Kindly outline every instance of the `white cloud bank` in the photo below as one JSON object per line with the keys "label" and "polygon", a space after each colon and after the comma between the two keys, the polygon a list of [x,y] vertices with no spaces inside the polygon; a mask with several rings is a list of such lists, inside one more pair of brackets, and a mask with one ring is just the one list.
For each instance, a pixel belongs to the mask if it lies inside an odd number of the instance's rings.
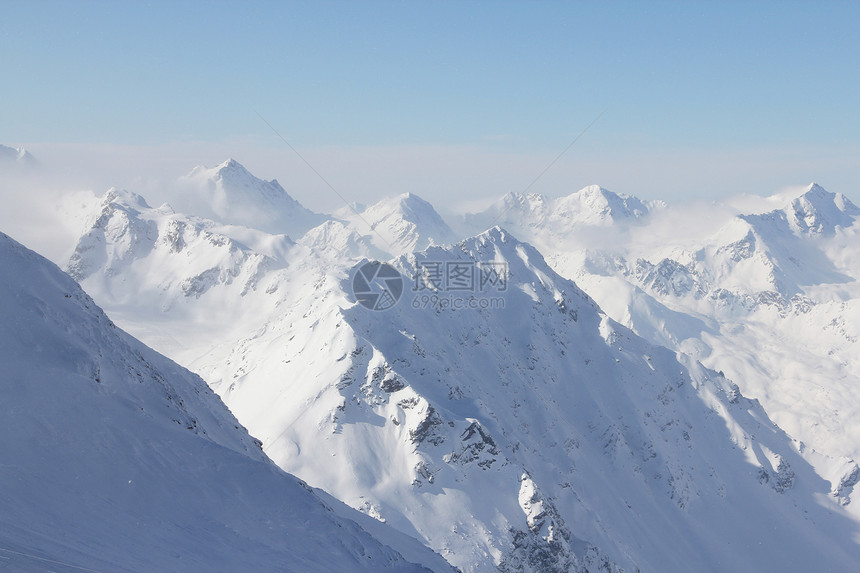
{"label": "white cloud bank", "polygon": [[[79,232],[82,222],[55,208],[70,190],[91,190],[99,196],[114,185],[140,193],[153,205],[169,201],[179,190],[175,181],[197,165],[214,166],[232,156],[260,178],[277,179],[289,193],[312,210],[330,212],[343,206],[342,200],[291,150],[280,141],[247,139],[213,143],[183,142],[152,146],[34,143],[24,144],[39,160],[43,169],[38,177],[23,178],[0,166],[0,196],[4,207],[0,216],[0,228],[55,260],[61,256],[62,237]],[[617,192],[709,209],[716,200],[723,209],[747,212],[772,210],[785,202],[783,198],[813,180],[860,203],[860,149],[755,149],[739,151],[628,149],[615,154],[592,150],[583,142],[574,146],[528,190],[554,197],[568,194],[592,183]],[[305,159],[347,200],[366,203],[407,191],[418,193],[444,214],[478,210],[507,192],[523,192],[557,155],[558,151],[520,153],[491,146],[417,146],[333,147],[306,149],[296,146]]]}

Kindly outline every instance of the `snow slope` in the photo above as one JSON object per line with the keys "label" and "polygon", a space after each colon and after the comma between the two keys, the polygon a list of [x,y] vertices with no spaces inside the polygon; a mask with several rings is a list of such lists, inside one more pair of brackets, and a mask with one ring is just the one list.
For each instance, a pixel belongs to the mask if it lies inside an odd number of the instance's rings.
{"label": "snow slope", "polygon": [[[480,295],[500,298],[504,308],[458,308],[422,302],[423,291],[410,292],[389,312],[373,312],[355,303],[349,289],[351,274],[346,268],[307,273],[314,290],[286,292],[277,312],[239,342],[217,348],[194,364],[229,406],[262,439],[266,453],[278,464],[362,511],[422,540],[465,571],[582,571],[586,570],[709,571],[849,570],[860,561],[856,523],[840,512],[839,497],[851,496],[852,484],[825,482],[797,451],[800,446],[773,424],[757,402],[745,398],[731,381],[665,349],[653,346],[605,316],[587,295],[550,269],[537,251],[498,228],[449,248],[433,248],[394,261],[407,280],[423,264],[435,262],[475,265],[489,262],[506,265],[506,289]],[[846,476],[857,468],[831,460]]]}
{"label": "snow slope", "polygon": [[[623,278],[674,311],[701,318],[712,326],[697,337],[696,345],[674,330],[671,319],[662,327],[664,340],[672,340],[713,367],[724,370],[749,394],[760,398],[779,425],[813,449],[832,455],[860,459],[860,371],[858,337],[860,333],[860,262],[857,238],[857,208],[844,198],[813,185],[783,208],[763,214],[742,215],[727,223],[717,234],[704,240],[701,247],[669,256],[656,263],[638,257],[635,264],[621,264]],[[650,319],[630,314],[631,326],[638,328]]]}
{"label": "snow slope", "polygon": [[[406,562],[396,551],[380,543],[352,521],[333,511],[304,483],[276,468],[203,381],[119,330],[74,281],[49,262],[0,233],[0,353],[3,414],[0,429],[0,566],[17,571],[251,571],[417,571],[426,569]],[[441,571],[439,559],[424,552],[420,557]]]}
{"label": "snow slope", "polygon": [[[609,315],[655,343],[685,352],[735,381],[745,394],[759,399],[774,421],[802,444],[804,455],[825,479],[838,483],[845,477],[819,454],[838,460],[837,467],[851,467],[860,457],[860,310],[860,245],[857,221],[858,209],[846,198],[812,184],[775,210],[723,216],[727,210],[716,206],[700,211],[671,206],[635,227],[621,223],[607,228],[601,237],[580,226],[563,232],[542,226],[529,226],[527,218],[517,226],[529,241],[541,245],[554,269],[588,291]],[[849,506],[847,510],[860,520],[860,508]]]}

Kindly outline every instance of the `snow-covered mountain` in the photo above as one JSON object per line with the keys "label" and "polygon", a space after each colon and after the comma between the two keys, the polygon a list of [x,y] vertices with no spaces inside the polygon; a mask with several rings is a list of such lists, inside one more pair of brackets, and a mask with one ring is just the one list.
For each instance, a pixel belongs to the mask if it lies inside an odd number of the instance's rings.
{"label": "snow-covered mountain", "polygon": [[[0,357],[2,361],[0,439],[0,558],[3,566],[19,571],[75,570],[124,571],[241,571],[428,571],[408,561],[346,517],[346,508],[331,509],[309,486],[274,467],[247,433],[202,380],[119,330],[74,281],[49,262],[0,233]],[[442,560],[391,532],[388,537],[439,572],[447,569]]]}
{"label": "snow-covered mountain", "polygon": [[[133,194],[111,190],[93,215],[68,268],[121,326],[203,376],[264,445],[266,453],[281,466],[355,508],[432,547],[463,570],[744,570],[843,569],[858,561],[858,544],[850,537],[860,521],[860,506],[851,502],[860,456],[860,366],[859,243],[856,239],[856,206],[813,185],[778,211],[731,217],[715,233],[673,237],[676,210],[665,204],[616,195],[595,186],[552,202],[535,196],[504,198],[497,213],[549,257],[498,228],[446,248],[456,237],[428,203],[410,194],[336,214],[297,239],[177,213],[167,206],[154,209]],[[405,279],[402,300],[387,312],[373,312],[356,303],[351,281],[364,258],[389,258]]]}
{"label": "snow-covered mountain", "polygon": [[[450,248],[433,248],[397,259],[394,264],[409,280],[429,264],[497,268],[504,279],[483,293],[409,291],[390,311],[373,312],[353,302],[348,272],[319,276],[312,296],[293,294],[283,301],[280,312],[231,349],[217,349],[196,364],[211,385],[263,441],[265,451],[275,462],[359,509],[423,540],[463,570],[557,571],[614,570],[768,570],[849,566],[860,558],[860,548],[850,541],[848,521],[834,512],[838,497],[850,496],[856,464],[834,461],[835,484],[822,480],[756,402],[744,398],[731,381],[665,349],[651,345],[605,316],[587,295],[552,271],[537,251],[498,228]],[[455,309],[454,296],[476,301]],[[831,498],[829,510],[817,500]]]}
{"label": "snow-covered mountain", "polygon": [[[338,210],[334,216],[347,222],[348,232],[363,236],[378,251],[391,257],[437,245],[451,244],[458,238],[432,205],[413,193],[405,193],[400,195],[384,199],[368,207],[357,204]],[[317,248],[322,246],[316,243]]]}
{"label": "snow-covered mountain", "polygon": [[198,166],[180,180],[180,187],[186,195],[178,197],[175,203],[178,210],[188,212],[226,224],[244,226],[274,234],[286,234],[295,239],[299,238],[310,229],[325,221],[326,217],[308,210],[286,192],[276,180],[265,181],[254,176],[234,159],[230,159],[212,168]]}
{"label": "snow-covered mountain", "polygon": [[[168,204],[152,209],[139,194],[113,188],[106,193],[86,232],[81,238],[69,262],[68,273],[79,282],[97,276],[106,291],[115,292],[123,289],[110,286],[111,279],[140,281],[147,277],[161,275],[160,288],[173,296],[199,296],[214,286],[235,286],[242,294],[255,287],[257,281],[265,270],[278,265],[278,257],[293,244],[286,235],[268,236],[262,233],[220,226],[211,221],[175,213]],[[179,253],[182,263],[179,269],[166,268],[165,263]],[[257,250],[229,236],[237,232]],[[180,281],[172,276],[170,270],[182,273],[185,277]]]}
{"label": "snow-covered mountain", "polygon": [[[373,230],[364,235],[360,230],[362,225],[339,219],[332,219],[308,231],[298,242],[314,253],[332,260],[359,260],[363,258],[380,259],[387,259],[392,256],[389,251],[390,247],[378,236],[374,242]],[[380,242],[387,248],[385,249],[377,247]],[[369,225],[364,225],[364,229],[369,229]]]}
{"label": "snow-covered mountain", "polygon": [[804,234],[832,236],[838,230],[852,226],[860,213],[860,209],[856,206],[841,193],[830,193],[816,183],[812,183],[803,194],[791,201],[790,206],[782,210],[793,230]]}
{"label": "snow-covered mountain", "polygon": [[389,252],[375,245],[399,252],[417,244],[432,245],[438,236],[451,241],[451,231],[430,205],[411,193],[383,202],[364,210],[387,242],[373,231],[358,232],[364,222],[334,218],[308,231],[297,244],[284,235],[274,235],[245,227],[226,225],[176,212],[167,204],[153,209],[141,195],[120,189],[110,189],[91,212],[66,269],[119,323],[158,349],[171,348],[171,357],[187,364],[213,345],[225,340],[232,342],[247,325],[246,316],[251,314],[251,328],[259,326],[260,317],[276,311],[282,291],[305,279],[305,271],[348,266],[362,257],[389,258]]}
{"label": "snow-covered mountain", "polygon": [[544,232],[568,234],[576,226],[603,226],[626,222],[635,222],[646,217],[653,208],[663,207],[663,202],[646,202],[634,197],[623,194],[618,194],[596,185],[591,185],[564,197],[552,199],[536,193],[509,193],[485,210],[479,213],[467,214],[464,219],[467,226],[474,232],[479,232],[492,226],[499,225],[518,233],[531,228],[539,228]]}
{"label": "snow-covered mountain", "polygon": [[[698,249],[675,259],[668,257],[655,264],[640,258],[631,271],[643,285],[679,296],[705,297],[748,304],[756,302],[788,305],[793,297],[805,299],[808,288],[818,284],[844,282],[852,279],[837,269],[822,250],[822,245],[816,238],[833,236],[840,230],[851,227],[860,211],[847,198],[826,191],[815,183],[786,207],[762,214],[742,214],[726,224]],[[805,300],[795,300],[803,304],[810,304]]]}
{"label": "snow-covered mountain", "polygon": [[[564,276],[575,279],[613,317],[655,343],[688,353],[736,381],[745,394],[759,398],[775,422],[805,444],[806,458],[817,464],[817,452],[838,458],[860,459],[860,392],[860,310],[860,244],[857,240],[857,208],[845,197],[812,184],[780,208],[763,213],[743,213],[726,219],[717,230],[692,239],[671,233],[673,226],[688,226],[687,212],[668,206],[659,217],[636,227],[607,228],[607,241],[574,227],[565,236],[539,226],[521,227],[528,240],[541,245],[553,267]],[[703,229],[712,228],[712,221],[699,221]]]}
{"label": "snow-covered mountain", "polygon": [[[640,266],[646,270],[631,271],[638,276],[643,284],[681,296],[726,298],[725,290],[741,298],[769,293],[769,298],[779,297],[785,301],[796,295],[807,296],[817,284],[853,281],[826,252],[828,239],[844,234],[855,222],[860,210],[841,194],[830,193],[813,183],[801,195],[793,199],[784,208],[761,214],[741,214],[726,223],[715,233],[694,246],[662,245],[661,251],[672,250],[670,255],[655,263],[639,257],[634,264],[624,263],[629,267]],[[665,267],[657,273],[667,280],[657,284],[647,270],[661,265]],[[675,270],[688,275],[688,280],[673,276]],[[674,282],[679,288],[668,288],[668,282]],[[685,283],[696,287],[684,289]]]}
{"label": "snow-covered mountain", "polygon": [[38,165],[38,161],[29,151],[22,147],[15,148],[0,144],[0,166],[4,166],[15,165],[21,167],[34,167]]}
{"label": "snow-covered mountain", "polygon": [[369,256],[386,258],[440,244],[449,244],[458,238],[431,205],[411,192],[384,199],[369,207],[357,204],[339,209],[332,218],[309,211],[286,193],[277,181],[263,181],[254,176],[235,160],[231,159],[214,168],[197,167],[180,181],[181,194],[170,203],[179,211],[189,213],[227,225],[247,227],[273,234],[286,234],[317,252],[337,258]]}
{"label": "snow-covered mountain", "polygon": [[[245,227],[222,225],[209,220],[176,213],[168,204],[152,209],[140,195],[120,189],[110,189],[91,213],[66,269],[121,325],[158,348],[166,346],[173,349],[172,357],[184,362],[186,357],[176,352],[204,341],[220,340],[225,325],[230,325],[252,309],[250,300],[268,300],[247,296],[258,290],[277,289],[277,285],[266,281],[270,272],[288,266],[295,244],[285,235],[273,235]],[[160,326],[166,321],[185,326],[178,330],[165,329]],[[192,303],[205,296],[204,305]]]}

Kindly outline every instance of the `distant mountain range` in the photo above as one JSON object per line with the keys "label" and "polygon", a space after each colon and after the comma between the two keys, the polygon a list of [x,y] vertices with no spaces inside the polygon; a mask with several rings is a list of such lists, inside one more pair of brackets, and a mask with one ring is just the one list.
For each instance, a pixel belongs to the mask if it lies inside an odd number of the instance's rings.
{"label": "distant mountain range", "polygon": [[[66,269],[119,326],[202,377],[278,466],[362,513],[382,530],[360,525],[394,549],[372,547],[394,569],[411,560],[438,571],[438,558],[403,541],[425,545],[462,571],[715,571],[852,570],[860,560],[860,546],[852,537],[860,522],[860,508],[851,500],[860,477],[860,312],[858,207],[813,183],[774,211],[711,215],[590,186],[560,199],[510,193],[482,212],[462,216],[455,233],[429,203],[410,193],[321,215],[304,208],[275,181],[259,180],[233,159],[211,169],[198,167],[177,184],[177,200],[155,208],[134,192],[111,188],[92,208]],[[362,305],[356,284],[393,300],[386,311]],[[373,278],[384,260],[387,280]]]}

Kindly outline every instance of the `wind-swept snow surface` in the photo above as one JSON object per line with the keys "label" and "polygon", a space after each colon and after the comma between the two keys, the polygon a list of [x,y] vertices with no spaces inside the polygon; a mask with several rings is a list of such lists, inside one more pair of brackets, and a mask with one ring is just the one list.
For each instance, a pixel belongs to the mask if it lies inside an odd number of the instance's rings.
{"label": "wind-swept snow surface", "polygon": [[[348,519],[335,514],[306,484],[277,469],[202,380],[151,350],[115,327],[78,285],[54,265],[0,233],[0,406],[0,566],[17,571],[422,571]],[[438,566],[442,560],[426,551],[420,558]]]}

